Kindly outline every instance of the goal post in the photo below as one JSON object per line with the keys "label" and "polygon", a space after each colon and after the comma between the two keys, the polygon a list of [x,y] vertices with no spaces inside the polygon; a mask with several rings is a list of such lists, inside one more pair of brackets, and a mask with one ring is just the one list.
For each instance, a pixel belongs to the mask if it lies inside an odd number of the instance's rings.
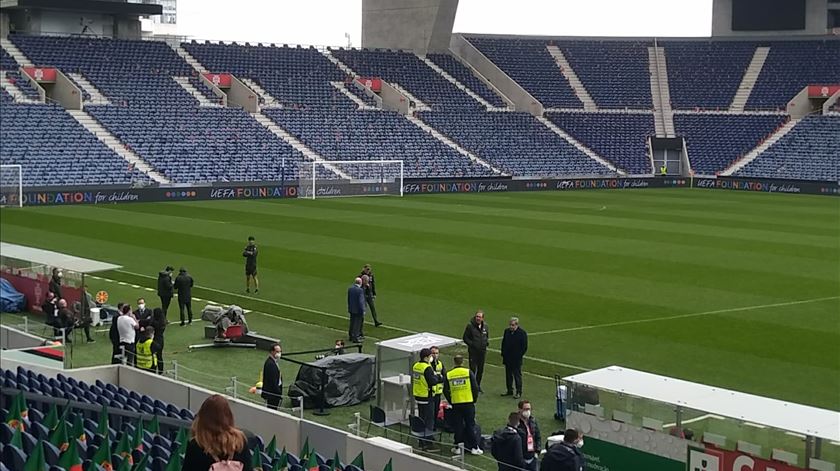
{"label": "goal post", "polygon": [[309,199],[332,197],[367,196],[404,196],[404,180],[405,172],[403,160],[352,160],[330,161],[319,160],[303,163],[299,169],[299,197]]}
{"label": "goal post", "polygon": [[18,164],[4,164],[0,166],[0,206],[5,207],[23,207],[23,193],[22,170],[22,166]]}

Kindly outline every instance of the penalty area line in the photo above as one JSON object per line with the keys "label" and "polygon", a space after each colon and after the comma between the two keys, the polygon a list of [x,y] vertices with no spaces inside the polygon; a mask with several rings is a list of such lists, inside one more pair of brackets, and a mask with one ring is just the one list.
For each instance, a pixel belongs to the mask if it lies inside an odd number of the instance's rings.
{"label": "penalty area line", "polygon": [[[588,325],[576,327],[529,333],[529,337],[544,335],[612,327],[673,320],[711,315],[735,312],[749,311],[775,307],[780,307],[812,303],[834,300],[840,299],[840,296],[816,298],[786,302],[741,307],[675,315],[644,319],[639,319],[600,324]],[[494,338],[490,340],[498,340],[502,338]]]}

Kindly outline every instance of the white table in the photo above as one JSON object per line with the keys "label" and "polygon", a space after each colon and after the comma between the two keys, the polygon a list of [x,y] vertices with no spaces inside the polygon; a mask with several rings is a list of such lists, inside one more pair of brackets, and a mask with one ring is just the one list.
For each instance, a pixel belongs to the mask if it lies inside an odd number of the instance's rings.
{"label": "white table", "polygon": [[381,387],[382,407],[385,412],[386,417],[385,422],[385,426],[402,423],[408,423],[408,417],[411,411],[409,409],[410,400],[409,395],[409,388],[412,382],[410,375],[401,374],[395,376],[385,377],[381,379]]}

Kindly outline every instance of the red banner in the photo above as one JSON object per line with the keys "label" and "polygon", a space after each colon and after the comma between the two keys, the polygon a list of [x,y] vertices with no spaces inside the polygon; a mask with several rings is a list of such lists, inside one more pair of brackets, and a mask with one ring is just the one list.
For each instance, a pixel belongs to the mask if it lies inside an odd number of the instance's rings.
{"label": "red banner", "polygon": [[808,85],[808,98],[827,98],[831,96],[839,90],[840,90],[840,85]]}
{"label": "red banner", "polygon": [[33,78],[38,82],[45,82],[52,83],[56,82],[57,74],[57,70],[54,68],[26,67],[23,67],[23,71],[28,75]]}
{"label": "red banner", "polygon": [[221,73],[217,74],[213,73],[203,73],[204,77],[216,86],[220,88],[231,88],[232,79],[231,74],[227,73]]}
{"label": "red banner", "polygon": [[[25,296],[27,305],[26,308],[29,312],[41,312],[41,304],[45,301],[48,290],[49,282],[49,277],[43,276],[39,276],[36,278],[15,274],[4,271],[1,276],[11,283],[16,290]],[[81,299],[81,289],[64,285],[62,288],[62,294],[70,307]]]}
{"label": "red banner", "polygon": [[369,78],[365,77],[360,77],[356,79],[362,86],[368,88],[377,93],[381,92],[382,82],[380,78],[373,77]]}
{"label": "red banner", "polygon": [[736,451],[724,450],[708,446],[705,450],[701,449],[690,449],[687,469],[701,471],[806,471],[805,469],[782,462],[768,460],[756,457]]}

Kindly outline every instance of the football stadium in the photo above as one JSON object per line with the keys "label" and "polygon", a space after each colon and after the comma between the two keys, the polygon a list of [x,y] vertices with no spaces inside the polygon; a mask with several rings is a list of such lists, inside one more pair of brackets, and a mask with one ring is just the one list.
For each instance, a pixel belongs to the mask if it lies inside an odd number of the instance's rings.
{"label": "football stadium", "polygon": [[[493,470],[506,471],[835,471],[840,468],[840,3],[836,0],[712,0],[711,35],[703,37],[589,36],[478,33],[456,31],[459,0],[361,0],[361,45],[314,46],[179,36],[174,28],[176,0],[2,0],[0,15],[0,308],[0,471],[164,471],[187,470],[338,471]],[[546,14],[531,1],[529,15]]]}

